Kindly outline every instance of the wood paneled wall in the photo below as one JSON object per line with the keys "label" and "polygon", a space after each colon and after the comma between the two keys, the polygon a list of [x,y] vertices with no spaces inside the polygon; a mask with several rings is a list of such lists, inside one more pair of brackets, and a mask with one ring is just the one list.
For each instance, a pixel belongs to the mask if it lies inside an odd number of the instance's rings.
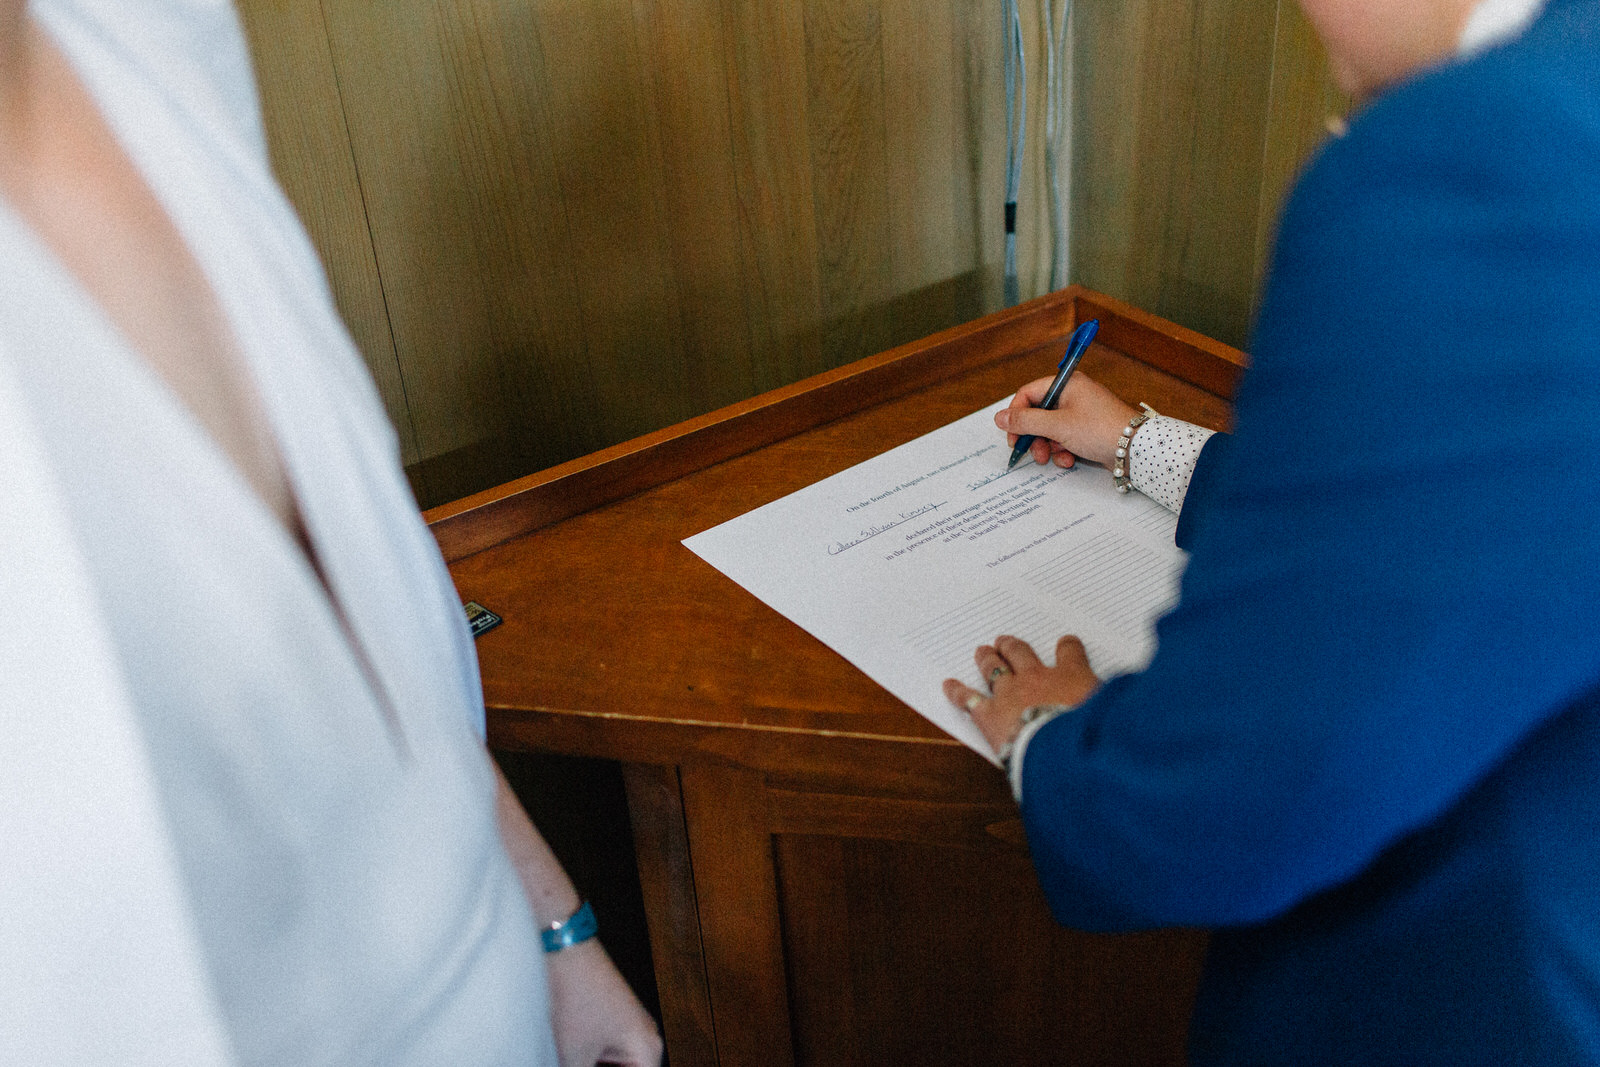
{"label": "wood paneled wall", "polygon": [[1324,136],[1328,116],[1342,114],[1348,105],[1331,83],[1321,47],[1294,0],[1079,0],[1075,58],[1076,121],[1072,208],[1074,281],[1115,295],[1234,346],[1246,347],[1260,278],[1265,268],[1278,208],[1301,163]]}
{"label": "wood paneled wall", "polygon": [[[327,263],[337,300],[379,383],[421,501],[428,506],[564,460],[982,314],[1000,306],[1004,140],[1000,3],[956,0],[240,0],[255,56],[275,166]],[[1072,75],[1071,277],[1234,343],[1243,342],[1277,197],[1333,106],[1315,46],[1290,0],[1076,0]],[[1049,275],[1043,161],[1043,2],[1022,0],[1030,63],[1030,150],[1019,230],[1023,296],[1041,292]]]}

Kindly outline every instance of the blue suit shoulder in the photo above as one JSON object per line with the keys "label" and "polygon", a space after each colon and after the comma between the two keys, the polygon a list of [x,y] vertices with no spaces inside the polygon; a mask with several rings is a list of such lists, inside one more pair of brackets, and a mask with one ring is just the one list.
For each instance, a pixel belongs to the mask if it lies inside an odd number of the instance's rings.
{"label": "blue suit shoulder", "polygon": [[[1452,422],[1464,426],[1503,417],[1505,359],[1515,356],[1530,388],[1547,384],[1546,404],[1566,392],[1573,372],[1589,373],[1585,362],[1600,324],[1600,30],[1593,26],[1600,4],[1566,4],[1586,14],[1586,32],[1564,37],[1544,19],[1520,41],[1422,74],[1382,97],[1353,120],[1349,134],[1324,146],[1298,183],[1282,217],[1251,349],[1254,365],[1238,398],[1243,425],[1252,411],[1314,405],[1331,427],[1403,426],[1419,400],[1452,412]],[[1283,456],[1281,466],[1296,469],[1328,442],[1307,439],[1308,452]]]}
{"label": "blue suit shoulder", "polygon": [[1364,224],[1399,233],[1410,227],[1427,228],[1431,216],[1446,224],[1472,220],[1470,212],[1497,212],[1506,227],[1555,218],[1562,209],[1588,216],[1600,201],[1600,91],[1600,3],[1564,5],[1565,19],[1546,18],[1517,41],[1424,72],[1391,90],[1353,118],[1347,137],[1331,139],[1313,159],[1287,204],[1280,234],[1292,242],[1297,235],[1323,241],[1329,214],[1339,215],[1341,227],[1359,235]]}

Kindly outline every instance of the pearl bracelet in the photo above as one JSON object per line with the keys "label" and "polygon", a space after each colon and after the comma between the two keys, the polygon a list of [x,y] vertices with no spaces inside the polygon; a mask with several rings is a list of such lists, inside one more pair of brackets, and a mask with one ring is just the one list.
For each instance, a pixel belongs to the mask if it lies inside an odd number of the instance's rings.
{"label": "pearl bracelet", "polygon": [[1137,430],[1155,413],[1146,405],[1142,405],[1145,410],[1133,416],[1123,430],[1115,450],[1116,464],[1113,469],[1113,479],[1116,492],[1127,493],[1131,487],[1131,459],[1129,452],[1131,439]]}

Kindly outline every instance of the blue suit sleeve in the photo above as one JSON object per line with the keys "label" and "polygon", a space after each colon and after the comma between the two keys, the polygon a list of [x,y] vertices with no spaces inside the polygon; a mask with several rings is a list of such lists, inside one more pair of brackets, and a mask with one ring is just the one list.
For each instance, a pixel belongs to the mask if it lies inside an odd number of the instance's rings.
{"label": "blue suit sleeve", "polygon": [[1219,480],[1216,473],[1225,463],[1224,457],[1231,448],[1231,434],[1215,433],[1203,445],[1183,501],[1174,535],[1176,546],[1185,550],[1192,549],[1198,529],[1217,494]]}
{"label": "blue suit sleeve", "polygon": [[1023,770],[1023,812],[1036,867],[1057,919],[1085,930],[1263,922],[1312,894],[1352,878],[1391,845],[1440,816],[1536,728],[1600,680],[1595,604],[1600,596],[1600,224],[1600,104],[1526,84],[1479,86],[1452,69],[1380,99],[1308,172],[1287,209],[1231,437],[1207,446],[1179,529],[1192,553],[1179,606],[1158,625],[1159,650],[1146,672],[1114,679],[1077,712],[1053,720],[1031,740]]}

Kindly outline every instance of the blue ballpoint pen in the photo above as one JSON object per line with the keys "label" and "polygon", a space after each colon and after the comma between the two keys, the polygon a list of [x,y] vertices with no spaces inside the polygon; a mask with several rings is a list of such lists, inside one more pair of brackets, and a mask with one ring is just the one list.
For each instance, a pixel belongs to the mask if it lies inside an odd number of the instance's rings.
{"label": "blue ballpoint pen", "polygon": [[[1048,409],[1055,407],[1066,384],[1099,328],[1099,319],[1091,319],[1078,326],[1071,336],[1065,353],[1058,367],[1058,372],[1038,407]],[[1026,454],[1035,439],[1034,435],[1019,435],[1008,463],[1008,470],[1012,469],[1022,456]]]}

